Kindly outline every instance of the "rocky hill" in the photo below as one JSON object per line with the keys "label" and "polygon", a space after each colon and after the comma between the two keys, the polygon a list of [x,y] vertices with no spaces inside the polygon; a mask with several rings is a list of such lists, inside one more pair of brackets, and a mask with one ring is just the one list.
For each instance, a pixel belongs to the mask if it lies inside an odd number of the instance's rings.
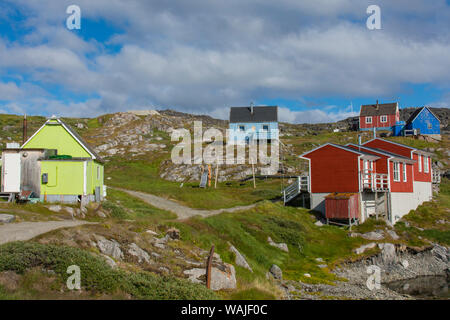
{"label": "rocky hill", "polygon": [[[193,131],[193,121],[202,121],[203,132],[209,128],[217,128],[225,135],[225,131],[228,126],[228,121],[216,119],[209,116],[189,114],[171,110],[144,110],[108,114],[95,118],[69,118],[63,119],[83,136],[107,162],[120,160],[125,161],[134,160],[157,164],[159,177],[170,181],[185,182],[199,181],[203,167],[199,165],[174,165],[170,159],[172,148],[178,141],[171,142],[171,134],[174,129],[183,128]],[[288,175],[298,175],[304,173],[306,169],[296,157],[307,150],[326,142],[345,143],[357,141],[357,132],[348,131],[353,118],[349,118],[335,123],[309,124],[296,124],[280,123],[280,130],[281,143],[280,148],[280,155],[283,162],[280,171]],[[11,115],[0,115],[0,143],[4,148],[8,142],[22,142],[22,117]],[[248,164],[222,166],[219,172],[218,181],[240,180],[252,174],[252,168]],[[28,117],[28,131],[30,135],[41,126],[45,117]],[[443,124],[448,126],[449,110],[444,108],[439,109],[433,108],[433,112],[440,117]],[[413,108],[401,109],[403,119],[407,118],[413,112]],[[267,174],[261,171],[262,166],[256,166],[256,174]],[[334,133],[335,129],[339,129],[339,133]]]}

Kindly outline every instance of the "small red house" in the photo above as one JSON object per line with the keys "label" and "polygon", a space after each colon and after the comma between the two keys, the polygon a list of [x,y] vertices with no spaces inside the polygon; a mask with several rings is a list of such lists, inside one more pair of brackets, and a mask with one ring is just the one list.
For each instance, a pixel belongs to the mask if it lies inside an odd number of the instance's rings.
{"label": "small red house", "polygon": [[[361,145],[349,144],[345,146],[328,143],[303,154],[299,157],[309,161],[309,182],[308,191],[310,195],[310,205],[312,209],[322,212],[327,217],[342,218],[343,212],[348,213],[348,219],[356,218],[362,221],[372,215],[383,215],[390,221],[394,223],[404,215],[422,203],[431,199],[432,192],[430,153],[393,142],[377,138],[369,141]],[[358,206],[349,207],[352,197],[331,196],[335,194],[353,194],[357,194]],[[360,214],[354,213],[357,207]],[[345,205],[350,209],[345,211]],[[426,166],[428,172],[424,172]]]}
{"label": "small red house", "polygon": [[400,121],[400,114],[399,110],[398,103],[394,103],[378,104],[378,102],[373,105],[361,105],[359,120],[359,127],[361,131],[368,130],[373,130],[374,127],[378,130],[390,130],[395,125],[397,121]]}

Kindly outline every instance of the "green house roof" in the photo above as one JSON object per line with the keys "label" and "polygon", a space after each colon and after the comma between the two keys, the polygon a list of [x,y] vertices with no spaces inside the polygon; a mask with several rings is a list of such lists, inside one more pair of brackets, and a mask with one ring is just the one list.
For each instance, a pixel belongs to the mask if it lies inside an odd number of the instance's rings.
{"label": "green house roof", "polygon": [[67,124],[59,118],[52,117],[45,122],[23,145],[22,148],[27,149],[33,148],[56,149],[59,154],[69,155],[73,157],[88,157],[100,162],[102,162],[101,158],[89,144],[85,142],[81,136]]}

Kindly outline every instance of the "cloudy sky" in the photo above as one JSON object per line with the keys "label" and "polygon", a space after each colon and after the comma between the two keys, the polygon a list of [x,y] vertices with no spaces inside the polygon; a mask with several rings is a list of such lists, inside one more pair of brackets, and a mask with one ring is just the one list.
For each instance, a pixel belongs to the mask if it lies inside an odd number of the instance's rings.
{"label": "cloudy sky", "polygon": [[[252,101],[256,105],[279,105],[281,121],[304,123],[335,121],[356,114],[361,104],[369,103],[398,101],[401,107],[428,105],[450,107],[450,0],[276,0],[149,0],[145,1],[129,0],[0,0],[0,113],[53,115],[89,117],[112,112],[142,109],[174,109],[185,112],[204,113],[227,119],[229,107],[247,105]],[[370,30],[366,27],[367,7],[376,3],[381,9],[381,30]],[[67,30],[67,7],[73,3],[81,8],[81,30]]]}

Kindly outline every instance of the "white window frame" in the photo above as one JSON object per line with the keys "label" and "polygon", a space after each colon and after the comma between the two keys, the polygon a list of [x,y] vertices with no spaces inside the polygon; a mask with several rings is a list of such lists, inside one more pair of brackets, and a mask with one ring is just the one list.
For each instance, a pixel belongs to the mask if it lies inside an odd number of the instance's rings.
{"label": "white window frame", "polygon": [[419,172],[422,172],[422,155],[420,154],[418,154],[418,168]]}
{"label": "white window frame", "polygon": [[429,173],[429,160],[428,162],[429,157],[428,156],[424,156],[423,167],[424,165],[424,171],[425,173]]}
{"label": "white window frame", "polygon": [[365,119],[366,124],[372,124],[372,116],[366,116]]}
{"label": "white window frame", "polygon": [[400,163],[398,162],[394,162],[393,165],[393,180],[396,182],[400,182]]}
{"label": "white window frame", "polygon": [[382,115],[380,118],[381,123],[387,123],[388,121],[388,116],[386,115]]}
{"label": "white window frame", "polygon": [[245,132],[245,125],[239,125],[238,128],[240,132]]}
{"label": "white window frame", "polygon": [[[269,130],[269,125],[267,124],[263,124],[262,127],[262,131],[268,132]],[[267,129],[263,128],[266,127],[267,127]]]}
{"label": "white window frame", "polygon": [[403,182],[407,182],[407,170],[406,163],[403,163]]}

